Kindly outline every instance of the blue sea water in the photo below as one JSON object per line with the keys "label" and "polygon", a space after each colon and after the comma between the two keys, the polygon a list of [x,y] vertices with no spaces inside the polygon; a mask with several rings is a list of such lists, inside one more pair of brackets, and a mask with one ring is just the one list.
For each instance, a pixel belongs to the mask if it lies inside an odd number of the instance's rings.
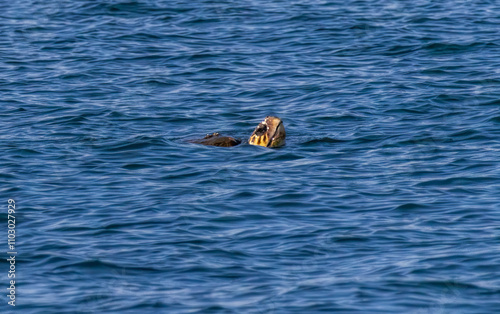
{"label": "blue sea water", "polygon": [[[2,3],[0,18],[0,175],[2,254],[0,312],[21,313],[498,313],[500,306],[500,3],[483,0],[322,1],[234,0],[47,1],[25,0]],[[284,148],[271,149],[244,144],[230,148],[208,147],[188,142],[216,131],[246,140],[256,126],[267,114],[281,117],[288,135]],[[7,199],[16,201],[16,307],[8,306]]]}

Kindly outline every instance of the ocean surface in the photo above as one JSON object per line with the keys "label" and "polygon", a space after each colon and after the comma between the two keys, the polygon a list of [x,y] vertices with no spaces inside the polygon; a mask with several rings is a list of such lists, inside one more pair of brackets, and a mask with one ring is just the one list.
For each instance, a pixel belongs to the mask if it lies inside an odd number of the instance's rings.
{"label": "ocean surface", "polygon": [[[3,2],[0,17],[0,165],[1,225],[0,313],[499,313],[500,302],[500,4],[496,1],[363,1],[359,0],[327,1],[228,0],[52,1],[27,0]],[[287,143],[283,148],[272,149],[245,144],[254,127],[268,114],[282,118],[287,132]],[[7,199],[16,203],[16,307],[8,306]],[[205,146],[188,142],[215,131],[245,140],[243,144],[229,148]]]}

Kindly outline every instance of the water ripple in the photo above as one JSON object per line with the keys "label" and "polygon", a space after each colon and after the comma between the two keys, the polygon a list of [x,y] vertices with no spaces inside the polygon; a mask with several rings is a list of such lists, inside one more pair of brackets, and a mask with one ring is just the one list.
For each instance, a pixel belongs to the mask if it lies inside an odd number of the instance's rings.
{"label": "water ripple", "polygon": [[[2,97],[0,133],[0,192],[20,205],[17,220],[19,272],[18,307],[25,313],[65,312],[176,313],[238,312],[253,313],[378,312],[383,313],[436,312],[494,313],[499,307],[500,280],[495,275],[500,237],[499,92],[498,6],[493,2],[475,1],[345,1],[200,1],[196,3],[158,0],[68,1],[46,2],[32,1],[6,3],[1,13],[0,82]],[[228,149],[202,146],[188,142],[215,131],[245,140],[267,114],[282,117],[287,130],[287,145],[277,150],[243,144]]]}

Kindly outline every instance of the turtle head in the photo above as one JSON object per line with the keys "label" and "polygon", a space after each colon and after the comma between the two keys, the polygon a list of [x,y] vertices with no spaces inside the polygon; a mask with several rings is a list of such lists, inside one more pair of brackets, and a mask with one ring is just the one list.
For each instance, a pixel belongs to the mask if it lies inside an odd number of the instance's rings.
{"label": "turtle head", "polygon": [[249,144],[253,145],[257,145],[267,147],[276,147],[284,145],[286,136],[284,126],[282,121],[277,117],[271,116],[267,116],[255,129],[251,136],[250,135]]}

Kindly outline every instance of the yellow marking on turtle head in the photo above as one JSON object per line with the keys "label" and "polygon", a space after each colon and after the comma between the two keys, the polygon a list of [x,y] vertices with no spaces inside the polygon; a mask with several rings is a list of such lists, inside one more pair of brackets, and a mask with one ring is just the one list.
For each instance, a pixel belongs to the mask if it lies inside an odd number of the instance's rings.
{"label": "yellow marking on turtle head", "polygon": [[256,139],[258,138],[254,135],[252,136],[251,137],[249,143],[255,145],[256,143]]}
{"label": "yellow marking on turtle head", "polygon": [[250,144],[262,146],[267,146],[269,137],[267,136],[269,135],[265,134],[260,136],[255,135],[251,137]]}

